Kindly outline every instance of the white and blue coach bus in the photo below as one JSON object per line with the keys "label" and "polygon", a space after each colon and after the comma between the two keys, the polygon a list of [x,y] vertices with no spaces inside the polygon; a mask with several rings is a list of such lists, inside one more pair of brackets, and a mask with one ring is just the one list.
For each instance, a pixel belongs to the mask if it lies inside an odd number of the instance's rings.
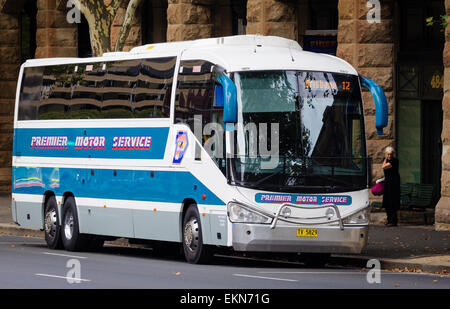
{"label": "white and blue coach bus", "polygon": [[205,262],[216,249],[221,247],[250,252],[298,252],[319,259],[332,253],[360,253],[366,242],[369,222],[369,160],[366,153],[365,131],[361,84],[372,92],[376,106],[376,125],[380,135],[387,122],[387,103],[383,90],[372,81],[360,75],[346,62],[333,56],[304,52],[297,42],[277,37],[248,35],[192,41],[144,45],[128,52],[108,53],[96,58],[62,58],[29,60],[21,66],[15,106],[12,176],[12,215],[15,222],[24,227],[44,230],[47,246],[72,251],[99,248],[107,238],[126,238],[136,241],[155,241],[181,244],[187,261],[193,263]]}

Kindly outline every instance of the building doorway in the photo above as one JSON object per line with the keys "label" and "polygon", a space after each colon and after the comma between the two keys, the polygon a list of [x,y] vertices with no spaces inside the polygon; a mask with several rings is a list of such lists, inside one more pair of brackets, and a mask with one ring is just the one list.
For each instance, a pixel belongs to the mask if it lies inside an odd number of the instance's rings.
{"label": "building doorway", "polygon": [[396,3],[396,11],[399,22],[398,36],[396,42],[398,46],[396,76],[396,136],[401,182],[406,183],[432,184],[434,188],[432,206],[436,205],[440,197],[442,165],[442,143],[441,138],[443,117],[442,110],[443,88],[443,60],[442,56],[445,38],[440,25],[427,26],[425,21],[429,16],[438,19],[445,14],[444,0],[417,1],[413,0],[402,0]]}
{"label": "building doorway", "polygon": [[442,143],[441,136],[443,120],[442,101],[436,100],[423,100],[422,103],[422,160],[422,172],[421,179],[422,183],[433,184],[435,188],[433,198],[433,205],[436,205],[440,198],[442,161]]}

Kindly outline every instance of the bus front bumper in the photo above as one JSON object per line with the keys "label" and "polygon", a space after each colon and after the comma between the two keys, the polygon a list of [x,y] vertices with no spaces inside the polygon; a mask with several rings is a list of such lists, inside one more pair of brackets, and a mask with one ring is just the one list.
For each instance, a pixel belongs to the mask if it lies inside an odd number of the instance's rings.
{"label": "bus front bumper", "polygon": [[[347,226],[342,230],[337,226],[290,226],[278,225],[275,229],[271,229],[269,225],[257,224],[233,223],[232,228],[232,241],[233,249],[237,251],[272,252],[293,252],[316,253],[350,253],[359,254],[365,246],[367,241],[368,229],[368,225],[354,226]],[[297,236],[297,229],[317,229],[317,236],[313,237],[301,237]]]}

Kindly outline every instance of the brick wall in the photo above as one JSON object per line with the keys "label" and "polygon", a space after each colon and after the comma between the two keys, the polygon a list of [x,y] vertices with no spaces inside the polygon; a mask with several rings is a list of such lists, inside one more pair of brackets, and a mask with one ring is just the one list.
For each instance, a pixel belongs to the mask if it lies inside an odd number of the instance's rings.
{"label": "brick wall", "polygon": [[[445,40],[446,40],[443,54],[444,72],[444,94],[442,106],[443,110],[443,123],[442,134],[441,136],[443,145],[442,164],[441,189],[441,196],[440,200],[436,206],[435,213],[435,226],[437,230],[450,230],[450,36],[448,35],[450,32],[450,26],[447,26],[445,33]],[[445,1],[446,14],[450,14],[450,0]]]}
{"label": "brick wall", "polygon": [[293,2],[289,2],[272,0],[248,0],[247,5],[247,34],[256,34],[280,36],[290,39],[297,40],[298,36],[298,29],[297,14],[296,10],[297,4]]}
{"label": "brick wall", "polygon": [[384,156],[384,149],[388,146],[394,146],[395,142],[394,121],[395,117],[393,80],[394,74],[394,50],[393,27],[393,4],[391,0],[381,1],[381,23],[368,23],[367,14],[370,8],[367,8],[365,0],[339,0],[338,11],[339,11],[338,42],[337,56],[344,59],[354,66],[360,73],[378,83],[384,89],[389,105],[389,121],[383,136],[377,136],[375,122],[375,108],[372,96],[367,90],[363,89],[363,97],[365,113],[367,145],[368,155],[373,158],[373,179],[382,178],[383,174],[381,166]]}
{"label": "brick wall", "polygon": [[60,57],[76,57],[78,53],[78,37],[77,24],[73,23],[73,24],[68,23],[65,11],[58,9],[59,1],[57,0],[37,0],[37,5],[38,11],[37,15],[36,50],[35,58]]}
{"label": "brick wall", "polygon": [[0,192],[11,192],[11,170],[12,152],[13,124],[14,104],[17,81],[20,65],[20,48],[19,40],[20,36],[19,25],[19,20],[17,16],[13,16],[8,14],[0,13],[0,45],[0,137]]}
{"label": "brick wall", "polygon": [[213,26],[211,6],[214,2],[213,0],[169,0],[168,3],[167,17],[168,21],[167,37],[167,41],[176,41],[193,40],[203,38],[208,38],[212,37],[213,31]]}

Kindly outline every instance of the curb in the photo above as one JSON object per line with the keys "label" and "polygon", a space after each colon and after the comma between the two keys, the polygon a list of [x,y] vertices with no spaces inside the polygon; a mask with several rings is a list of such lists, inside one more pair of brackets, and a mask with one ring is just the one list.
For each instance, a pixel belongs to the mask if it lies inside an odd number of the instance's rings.
{"label": "curb", "polygon": [[[419,263],[405,259],[387,259],[365,256],[343,255],[338,255],[332,254],[332,255],[328,264],[335,266],[355,266],[363,268],[367,268],[367,262],[372,259],[376,259],[380,261],[381,267],[384,270],[398,272],[412,272],[421,273],[419,272],[436,273],[446,275],[450,275],[450,262],[439,263],[433,262]],[[0,235],[16,236],[40,238],[44,239],[44,231],[33,229],[25,228],[12,224],[0,224]],[[117,245],[134,247],[135,245],[129,243],[124,239],[120,238],[116,240],[107,242],[107,243]]]}
{"label": "curb", "polygon": [[368,268],[367,264],[369,260],[374,259],[380,261],[381,267],[383,270],[397,272],[413,272],[418,273],[422,272],[431,273],[436,273],[444,275],[450,275],[450,263],[440,263],[432,262],[420,263],[412,261],[405,259],[391,259],[374,257],[362,256],[332,255],[331,259],[329,264],[348,265],[352,265],[364,268]]}
{"label": "curb", "polygon": [[12,224],[1,224],[0,222],[0,235],[22,236],[27,237],[41,238],[45,238],[45,236],[44,231],[39,230],[37,229],[33,229],[25,228]]}

